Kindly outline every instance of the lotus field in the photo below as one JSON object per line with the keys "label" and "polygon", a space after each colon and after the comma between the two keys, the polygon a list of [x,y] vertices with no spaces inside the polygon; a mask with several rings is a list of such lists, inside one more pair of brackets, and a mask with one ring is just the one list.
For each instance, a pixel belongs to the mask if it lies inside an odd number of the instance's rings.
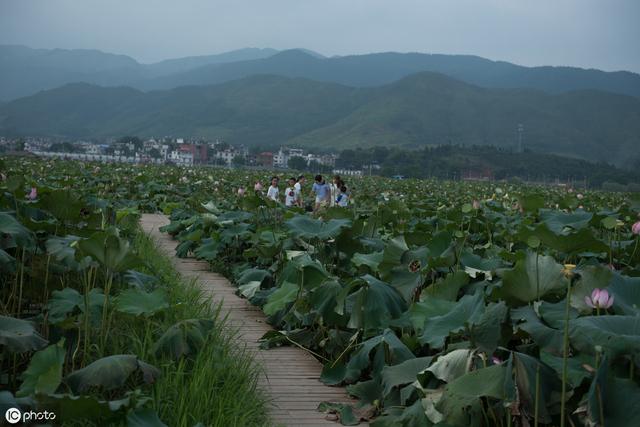
{"label": "lotus field", "polygon": [[[139,212],[165,212],[172,222],[162,230],[176,238],[176,256],[208,260],[213,270],[224,273],[238,288],[238,293],[263,310],[275,330],[263,338],[263,347],[297,346],[315,355],[324,365],[322,380],[329,385],[345,385],[358,402],[352,406],[323,401],[318,410],[335,413],[345,426],[367,419],[372,426],[640,426],[640,239],[640,199],[637,195],[483,182],[396,181],[374,177],[348,179],[353,203],[347,208],[328,208],[314,214],[273,202],[255,191],[237,192],[269,177],[268,172],[158,166],[97,165],[23,159],[4,159],[0,206],[0,310],[0,343],[2,354],[1,400],[50,407],[77,416],[93,411],[117,420],[188,424],[167,419],[175,409],[157,395],[167,365],[186,363],[204,352],[213,352],[205,337],[220,329],[202,312],[188,319],[175,314],[186,298],[160,282],[137,247]],[[125,345],[132,327],[139,338],[131,348]],[[311,201],[310,185],[302,193]],[[243,424],[265,423],[252,418]]]}

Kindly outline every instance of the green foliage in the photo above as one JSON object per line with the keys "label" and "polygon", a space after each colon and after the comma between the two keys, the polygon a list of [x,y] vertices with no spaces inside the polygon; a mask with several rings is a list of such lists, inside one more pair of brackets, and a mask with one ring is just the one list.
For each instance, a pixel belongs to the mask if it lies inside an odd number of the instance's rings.
{"label": "green foliage", "polygon": [[[10,268],[3,269],[0,296],[10,318],[17,320],[25,335],[2,336],[11,357],[3,360],[6,387],[14,393],[55,372],[54,365],[36,363],[26,376],[32,353],[48,345],[40,336],[66,337],[62,384],[73,384],[73,395],[43,394],[42,399],[81,415],[92,409],[100,420],[155,419],[144,410],[153,408],[164,424],[192,427],[195,412],[206,425],[265,424],[264,402],[257,391],[253,359],[235,351],[221,321],[195,290],[176,279],[166,261],[122,219],[138,212],[168,209],[173,223],[164,229],[176,237],[177,253],[202,257],[237,284],[239,293],[264,310],[276,330],[264,337],[264,347],[295,343],[323,359],[323,382],[346,385],[359,404],[326,407],[352,422],[373,417],[377,425],[526,425],[560,425],[561,409],[574,426],[597,421],[594,414],[604,405],[609,420],[617,402],[598,403],[598,390],[617,384],[633,400],[637,394],[637,325],[640,246],[630,227],[637,221],[638,205],[629,195],[507,183],[399,180],[349,177],[353,203],[346,209],[333,208],[310,214],[267,201],[259,194],[240,197],[234,189],[269,179],[267,171],[183,169],[145,165],[128,174],[118,165],[102,165],[99,174],[86,173],[74,164],[11,158],[8,163],[9,175],[22,176],[27,169],[33,176],[2,183],[1,209],[28,231],[24,239],[4,238]],[[145,383],[140,359],[161,370],[153,385]],[[128,353],[137,361],[110,369],[104,358]],[[596,307],[589,299],[596,288],[615,298]],[[72,179],[87,188],[81,196],[61,191]],[[38,201],[23,199],[30,185],[38,186]],[[53,200],[64,200],[65,206],[53,207]],[[17,367],[7,364],[15,356]]]}

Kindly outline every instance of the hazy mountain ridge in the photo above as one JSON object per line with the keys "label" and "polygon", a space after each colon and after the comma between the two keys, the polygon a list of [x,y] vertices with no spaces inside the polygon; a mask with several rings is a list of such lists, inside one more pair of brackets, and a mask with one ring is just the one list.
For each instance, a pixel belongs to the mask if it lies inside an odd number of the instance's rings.
{"label": "hazy mountain ridge", "polygon": [[221,138],[235,144],[264,145],[296,144],[318,150],[381,145],[409,147],[444,144],[489,145],[516,148],[517,124],[524,124],[524,146],[530,149],[599,161],[604,160],[620,164],[629,159],[640,142],[640,98],[597,91],[575,91],[554,95],[532,89],[488,89],[455,80],[441,74],[422,72],[381,87],[352,87],[339,84],[276,76],[254,76],[217,85],[181,87],[176,89],[145,92],[130,88],[107,88],[83,84],[74,84],[10,102],[0,108],[0,134],[17,135],[55,135],[73,137],[103,137],[127,134],[146,136],[170,135]]}
{"label": "hazy mountain ridge", "polygon": [[128,56],[108,53],[96,50],[72,49],[36,49],[15,45],[0,45],[0,84],[0,100],[6,101],[34,94],[42,90],[52,89],[66,84],[82,82],[107,86],[116,86],[123,85],[139,87],[146,81],[157,77],[180,72],[212,64],[218,64],[226,62],[264,58],[279,52],[274,49],[247,48],[218,54],[171,59],[149,64],[143,64]]}
{"label": "hazy mountain ridge", "polygon": [[290,77],[297,77],[361,87],[385,85],[415,73],[425,71],[438,72],[478,86],[496,88],[532,88],[554,93],[585,89],[594,89],[640,97],[640,74],[623,71],[614,72],[568,67],[525,67],[502,61],[494,61],[475,56],[392,52],[328,57],[303,49],[280,51],[269,49],[250,48],[219,54],[165,60],[154,64],[141,64],[129,57],[90,50],[32,49],[21,46],[0,46],[0,100],[10,100],[74,82],[83,82],[109,86],[127,85],[145,90],[174,88],[186,85],[205,85],[221,83],[258,74],[272,74]]}

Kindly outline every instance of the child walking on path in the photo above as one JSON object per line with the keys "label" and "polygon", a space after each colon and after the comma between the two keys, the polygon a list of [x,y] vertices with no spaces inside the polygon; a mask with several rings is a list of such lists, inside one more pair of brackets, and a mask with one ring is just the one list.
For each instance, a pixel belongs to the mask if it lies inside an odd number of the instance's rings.
{"label": "child walking on path", "polygon": [[315,175],[315,181],[313,185],[312,190],[315,194],[315,205],[314,212],[317,212],[320,208],[328,205],[330,200],[330,189],[329,187],[321,175]]}
{"label": "child walking on path", "polygon": [[349,196],[347,192],[347,189],[345,185],[340,186],[340,192],[337,197],[335,202],[337,206],[342,207],[347,207],[349,203]]}
{"label": "child walking on path", "polygon": [[279,197],[278,178],[274,175],[271,179],[271,184],[269,188],[267,193],[267,197],[277,202]]}
{"label": "child walking on path", "polygon": [[285,207],[292,207],[297,206],[298,199],[297,201],[298,196],[296,190],[295,191],[296,179],[292,176],[288,181],[289,186],[285,190]]}

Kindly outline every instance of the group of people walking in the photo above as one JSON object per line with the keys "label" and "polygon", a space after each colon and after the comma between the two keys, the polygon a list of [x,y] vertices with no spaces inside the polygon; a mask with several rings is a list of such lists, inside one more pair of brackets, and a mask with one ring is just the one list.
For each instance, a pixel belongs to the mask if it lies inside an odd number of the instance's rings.
{"label": "group of people walking", "polygon": [[[322,175],[316,175],[312,187],[315,202],[312,210],[317,211],[324,207],[331,207],[335,206],[344,207],[348,206],[350,197],[345,183],[338,175],[334,176],[331,182],[327,183]],[[287,181],[287,186],[284,191],[284,199],[280,198],[279,177],[273,176],[269,187],[266,196],[271,199],[278,202],[284,201],[285,207],[296,207],[305,208],[302,191],[306,180],[305,175],[301,175],[296,178],[291,176]],[[254,187],[255,191],[262,192],[262,185],[259,180]]]}

